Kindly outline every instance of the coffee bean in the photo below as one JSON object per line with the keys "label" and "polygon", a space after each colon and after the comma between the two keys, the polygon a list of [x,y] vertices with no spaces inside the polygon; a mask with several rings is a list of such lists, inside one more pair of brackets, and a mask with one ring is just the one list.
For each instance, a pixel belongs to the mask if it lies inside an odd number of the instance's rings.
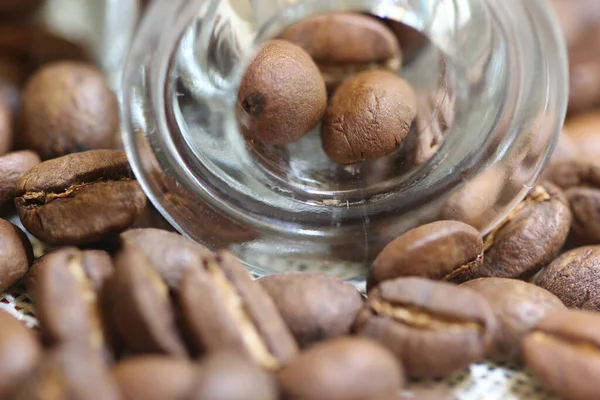
{"label": "coffee bean", "polygon": [[202,361],[201,372],[191,396],[186,400],[279,400],[276,382],[273,376],[242,356],[232,353],[214,353]]}
{"label": "coffee bean", "polygon": [[331,277],[321,273],[287,273],[285,274],[275,274],[259,279],[260,284],[274,302],[284,320],[297,340],[301,347],[306,347],[316,342],[348,334],[357,315],[363,304],[362,294],[352,286],[338,278]]}
{"label": "coffee bean", "polygon": [[280,37],[298,45],[308,52],[320,69],[328,88],[334,88],[345,79],[353,74],[370,69],[386,69],[392,71],[397,71],[401,65],[402,55],[397,39],[385,24],[370,16],[357,13],[332,13],[314,16],[299,22],[286,30]]}
{"label": "coffee bean", "polygon": [[18,182],[26,172],[27,172],[36,165],[40,163],[40,158],[34,153],[30,151],[19,151],[15,152],[12,152],[0,157],[0,205],[14,200],[17,189]]}
{"label": "coffee bean", "polygon": [[448,283],[430,281],[420,278],[400,278],[393,280],[385,281],[370,291],[368,300],[356,320],[356,330],[358,334],[377,340],[389,348],[400,360],[411,377],[439,377],[452,373],[482,359],[495,334],[496,322],[490,306],[477,292]]}
{"label": "coffee bean", "polygon": [[540,322],[533,333],[527,336],[523,345],[524,356],[527,366],[545,387],[554,392],[563,398],[571,400],[592,400],[600,398],[600,386],[597,381],[600,371],[600,317],[593,313],[571,310],[565,310],[552,313]]}
{"label": "coffee bean", "polygon": [[89,350],[95,351],[109,359],[111,355],[110,347],[111,343],[109,328],[102,301],[104,283],[112,274],[114,270],[110,256],[106,252],[96,250],[82,251],[75,248],[64,248],[44,255],[33,265],[27,277],[27,288],[32,298],[43,335],[50,344],[55,345],[65,344],[82,346]]}
{"label": "coffee bean", "polygon": [[471,268],[480,268],[483,257],[483,241],[479,232],[469,225],[456,221],[437,221],[410,230],[387,245],[374,261],[368,274],[367,289],[369,290],[376,286],[379,282],[405,276],[418,276],[438,280],[461,281],[463,270]]}
{"label": "coffee bean", "polygon": [[183,316],[192,342],[197,350],[203,350],[209,353],[221,350],[236,351],[249,357],[258,364],[268,369],[276,369],[291,360],[297,354],[297,345],[270,297],[264,291],[258,282],[254,281],[237,260],[229,253],[221,252],[216,255],[204,256],[202,264],[188,268],[183,275],[179,300],[183,310]]}
{"label": "coffee bean", "polygon": [[566,240],[572,218],[564,194],[560,190],[550,183],[545,183],[536,187],[531,191],[526,199],[522,202],[506,217],[502,223],[485,238],[484,245],[486,249],[483,264],[480,269],[472,268],[465,272],[465,276],[472,278],[485,277],[499,277],[512,278],[527,277],[533,275],[557,256]]}
{"label": "coffee bean", "polygon": [[596,312],[600,312],[600,296],[598,296],[588,300],[579,307],[580,309],[590,311]]}
{"label": "coffee bean", "polygon": [[367,71],[351,77],[337,88],[330,101],[325,115],[321,132],[324,150],[333,161],[340,164],[351,164],[384,156],[390,154],[399,148],[406,137],[416,116],[417,110],[416,95],[408,83],[396,75],[383,71]]}
{"label": "coffee bean", "polygon": [[14,225],[6,220],[0,219],[0,292],[9,288],[18,282],[28,271],[33,259],[33,251],[30,243],[24,232]]}
{"label": "coffee bean", "polygon": [[308,349],[300,355],[291,363],[279,372],[278,378],[283,397],[287,399],[304,400],[338,400],[391,399],[404,385],[404,378],[401,366],[387,350],[375,342],[364,338],[345,337],[317,344]]}
{"label": "coffee bean", "polygon": [[4,311],[0,311],[0,398],[4,399],[8,399],[8,394],[12,388],[16,386],[35,368],[41,357],[42,350],[35,336],[23,323]]}
{"label": "coffee bean", "polygon": [[[0,102],[6,106],[12,115],[16,114],[20,100],[20,91],[29,71],[26,64],[26,61],[23,56],[15,55],[2,55],[0,52]],[[12,144],[13,137],[10,135],[10,143]],[[0,33],[2,30],[0,27]]]}
{"label": "coffee bean", "polygon": [[188,360],[156,355],[144,355],[125,359],[116,365],[112,370],[112,374],[121,392],[122,400],[187,400],[193,388],[199,377],[199,367]]}
{"label": "coffee bean", "polygon": [[12,115],[11,109],[4,99],[0,98],[0,155],[8,152],[12,146],[13,138]]}
{"label": "coffee bean", "polygon": [[462,286],[476,291],[484,297],[492,307],[498,326],[494,340],[490,349],[487,354],[495,359],[500,360],[521,359],[521,345],[524,338],[540,320],[550,313],[565,308],[561,300],[551,293],[537,286],[518,280],[502,278],[481,278],[464,283]]}
{"label": "coffee bean", "polygon": [[600,246],[587,246],[571,250],[563,254],[546,267],[536,279],[536,284],[556,295],[567,307],[574,308],[582,307],[587,301],[600,295]]}
{"label": "coffee bean", "polygon": [[83,400],[119,400],[120,396],[115,383],[106,367],[96,353],[88,351],[82,351],[80,347],[60,346],[46,352],[36,367],[14,391],[8,398],[12,400],[72,399]]}
{"label": "coffee bean", "polygon": [[20,134],[18,138],[22,147],[35,150],[44,160],[65,155],[71,153],[94,149],[111,148],[113,141],[113,137],[118,131],[119,126],[118,115],[118,104],[114,94],[107,85],[101,72],[88,64],[67,61],[50,64],[42,68],[31,77],[23,90],[20,114]]}
{"label": "coffee bean", "polygon": [[317,67],[310,57],[301,47],[282,40],[273,40],[266,43],[261,49],[246,71],[241,83],[238,95],[238,117],[243,132],[247,137],[259,139],[274,145],[283,145],[297,141],[313,129],[321,119],[327,106],[327,95],[324,82]]}
{"label": "coffee bean", "polygon": [[175,316],[172,309],[167,286],[162,280],[160,276],[152,267],[150,262],[144,252],[136,246],[129,246],[125,245],[117,256],[115,262],[116,271],[107,284],[107,292],[110,310],[115,327],[122,340],[135,352],[142,353],[162,353],[180,357],[186,356],[187,352],[176,327]]}
{"label": "coffee bean", "polygon": [[575,146],[579,154],[572,156],[595,158],[600,150],[600,112],[595,111],[585,113],[576,115],[568,119],[564,128],[566,135],[572,142]]}
{"label": "coffee bean", "polygon": [[208,249],[190,239],[175,233],[153,228],[147,228],[145,229],[132,229],[125,232],[120,235],[121,242],[129,246],[136,246],[143,252],[154,269],[155,269],[171,290],[179,290],[184,271],[192,266],[201,263],[202,257],[211,253]]}
{"label": "coffee bean", "polygon": [[130,227],[146,205],[146,197],[133,175],[125,154],[115,150],[96,150],[81,153],[77,153],[44,162],[32,168],[20,179],[17,189],[16,207],[24,227],[37,238],[52,245],[73,245],[94,242],[120,232]]}

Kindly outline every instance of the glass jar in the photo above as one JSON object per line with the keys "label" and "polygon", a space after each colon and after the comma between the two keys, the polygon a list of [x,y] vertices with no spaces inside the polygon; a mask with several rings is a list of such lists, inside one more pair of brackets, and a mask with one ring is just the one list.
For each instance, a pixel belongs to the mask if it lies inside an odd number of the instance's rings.
{"label": "glass jar", "polygon": [[[320,270],[348,279],[361,279],[370,261],[385,244],[410,228],[439,219],[458,219],[472,224],[485,233],[502,220],[534,184],[552,150],[565,115],[567,97],[567,62],[565,46],[553,14],[544,0],[155,0],[149,7],[132,46],[123,80],[123,116],[124,142],[135,173],[152,202],[178,230],[210,248],[229,248],[244,262],[249,270],[259,275],[290,270]],[[280,34],[287,27],[311,15],[342,11],[362,12],[415,29],[426,37],[405,60],[399,72],[415,88],[419,99],[419,117],[402,150],[381,159],[344,167],[330,161],[321,148],[318,128],[299,142],[283,147],[245,140],[239,131],[236,116],[237,92],[243,73],[261,43]]]}

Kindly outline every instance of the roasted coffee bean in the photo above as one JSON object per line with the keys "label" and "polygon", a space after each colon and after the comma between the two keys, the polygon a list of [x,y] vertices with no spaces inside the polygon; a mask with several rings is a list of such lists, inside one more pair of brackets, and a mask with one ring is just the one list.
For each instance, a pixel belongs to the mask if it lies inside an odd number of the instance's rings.
{"label": "roasted coffee bean", "polygon": [[136,246],[143,252],[152,266],[159,274],[171,290],[177,290],[179,289],[184,271],[194,265],[199,265],[202,261],[202,257],[211,253],[208,249],[190,239],[175,233],[153,228],[146,228],[144,229],[132,229],[125,232],[120,235],[121,242],[129,246]]}
{"label": "roasted coffee bean", "polygon": [[44,255],[33,265],[27,277],[27,288],[33,300],[42,333],[49,344],[56,345],[67,344],[73,346],[78,345],[97,352],[110,360],[110,346],[111,340],[102,301],[104,283],[112,274],[114,270],[110,256],[105,252],[97,250],[82,251],[75,248],[64,248]]}
{"label": "roasted coffee bean", "polygon": [[496,322],[491,308],[483,297],[476,292],[466,288],[461,288],[449,283],[429,281],[421,278],[400,278],[383,282],[369,292],[369,299],[359,314],[356,323],[356,330],[358,334],[377,340],[392,350],[401,361],[410,377],[434,377],[443,376],[462,369],[472,363],[482,359],[495,334]]}
{"label": "roasted coffee bean", "polygon": [[324,150],[333,161],[340,164],[351,164],[366,160],[375,159],[390,154],[400,148],[410,129],[417,112],[417,103],[415,93],[408,83],[396,75],[385,71],[367,71],[351,77],[336,89],[330,101],[326,111],[321,132]]}
{"label": "roasted coffee bean", "polygon": [[174,312],[172,308],[167,286],[152,266],[146,254],[139,247],[125,245],[116,257],[115,264],[115,272],[107,284],[107,294],[109,298],[109,306],[114,325],[120,337],[134,352],[143,353],[162,353],[180,357],[186,356],[187,352],[177,329]]}
{"label": "roasted coffee bean", "polygon": [[[88,76],[83,76],[90,81],[85,80],[84,83],[89,84],[92,88],[96,87],[97,93],[107,96],[110,100],[110,92],[105,92],[105,84],[102,84],[103,75],[100,76],[96,75],[97,81],[94,80],[94,71],[97,72],[91,64],[93,58],[89,53],[89,49],[79,43],[70,40],[47,29],[41,28],[32,31],[30,40],[28,44],[27,53],[29,63],[34,70],[38,70],[47,65],[54,63],[71,63],[78,65],[91,67],[92,71]],[[111,122],[114,115],[107,115]],[[91,86],[94,82],[99,87]],[[97,128],[100,132],[104,132],[104,130]],[[111,110],[112,107],[104,110]],[[84,97],[84,102],[88,98]],[[99,107],[100,112],[103,109]]]}
{"label": "roasted coffee bean", "polygon": [[216,255],[204,256],[202,264],[187,269],[183,276],[179,300],[183,310],[183,315],[191,340],[197,350],[203,350],[209,353],[222,350],[237,351],[248,356],[258,364],[268,369],[276,369],[290,361],[297,354],[297,345],[270,297],[265,292],[259,283],[253,280],[234,256],[226,252],[221,252]]}
{"label": "roasted coffee bean", "polygon": [[563,254],[546,267],[536,279],[536,284],[554,294],[568,307],[573,308],[578,308],[582,307],[590,300],[596,297],[600,296],[600,246],[587,246],[571,250]]}
{"label": "roasted coffee bean", "polygon": [[19,145],[34,150],[45,160],[76,152],[95,149],[110,148],[113,143],[113,138],[119,129],[118,112],[118,104],[115,96],[108,86],[101,72],[88,64],[68,61],[50,64],[42,68],[32,76],[24,88],[21,101]]}
{"label": "roasted coffee bean", "polygon": [[0,205],[14,200],[17,189],[18,182],[24,174],[36,165],[40,163],[40,158],[34,153],[30,151],[19,151],[15,152],[12,152],[0,157]]}
{"label": "roasted coffee bean", "polygon": [[294,25],[286,30],[281,37],[298,45],[308,52],[320,69],[328,88],[334,88],[345,79],[353,74],[370,69],[386,69],[392,71],[397,71],[401,65],[402,55],[399,44],[395,36],[385,24],[373,17],[357,13],[333,13],[319,15],[306,19]]}
{"label": "roasted coffee bean", "polygon": [[278,394],[276,382],[273,376],[242,356],[232,353],[214,353],[203,360],[201,367],[201,372],[191,396],[186,400],[278,400]]}
{"label": "roasted coffee bean", "polygon": [[513,359],[520,360],[521,356],[521,346],[524,338],[540,320],[550,313],[565,308],[561,300],[551,293],[535,285],[518,280],[502,278],[481,278],[464,283],[462,286],[476,291],[482,295],[492,307],[498,325],[494,339],[488,355],[497,360],[509,360]]}
{"label": "roasted coffee bean", "polygon": [[523,344],[523,352],[527,366],[545,387],[554,392],[565,399],[574,400],[594,400],[600,398],[600,386],[597,381],[600,374],[600,317],[592,313],[574,310],[555,311],[549,315],[538,324],[534,332],[528,335]]}
{"label": "roasted coffee bean", "polygon": [[400,236],[387,245],[374,261],[369,272],[367,284],[368,290],[376,286],[379,282],[405,276],[419,276],[436,280],[461,281],[463,270],[471,268],[480,268],[483,258],[483,241],[479,232],[469,225],[456,221],[437,221],[413,229]]}
{"label": "roasted coffee bean", "polygon": [[361,400],[365,399],[382,400],[394,398],[396,394],[404,385],[403,371],[401,366],[390,352],[379,344],[368,339],[345,337],[317,344],[308,349],[300,355],[291,363],[280,371],[278,375],[279,384],[284,398],[298,400]]}
{"label": "roasted coffee bean", "polygon": [[261,278],[259,281],[262,287],[273,300],[281,315],[302,348],[307,347],[315,342],[349,334],[356,316],[363,305],[363,298],[360,292],[354,287],[338,278],[331,277],[321,273],[288,273],[284,274],[276,274]]}
{"label": "roasted coffee bean", "polygon": [[4,99],[0,98],[0,155],[8,152],[12,146],[13,138],[12,113],[8,105]]}
{"label": "roasted coffee bean", "polygon": [[37,339],[32,332],[23,323],[4,311],[0,311],[0,398],[4,399],[8,399],[7,395],[13,387],[17,386],[35,367],[40,360],[42,351]]}
{"label": "roasted coffee bean", "polygon": [[121,392],[121,400],[187,400],[193,388],[199,377],[199,367],[188,360],[156,355],[144,355],[125,359],[117,364],[112,370],[112,374]]}
{"label": "roasted coffee bean", "polygon": [[8,398],[12,400],[64,400],[68,399],[87,400],[119,400],[120,398],[117,387],[105,365],[95,352],[83,351],[80,347],[60,346],[46,352],[36,367],[14,391]]}
{"label": "roasted coffee bean", "polygon": [[568,119],[564,128],[566,135],[576,147],[579,154],[573,156],[583,157],[596,158],[600,149],[600,112],[595,111],[585,113],[576,115]]}
{"label": "roasted coffee bean", "polygon": [[324,82],[315,63],[302,48],[292,43],[280,40],[273,40],[266,43],[261,49],[246,71],[241,83],[238,95],[238,117],[243,132],[247,137],[259,139],[274,145],[283,145],[297,141],[313,129],[321,119],[327,106],[327,94]]}
{"label": "roasted coffee bean", "polygon": [[18,282],[28,271],[33,259],[33,250],[27,237],[23,231],[8,221],[0,218],[0,292],[4,291]]}
{"label": "roasted coffee bean", "polygon": [[532,276],[556,257],[560,251],[566,240],[572,218],[564,194],[560,190],[550,183],[545,183],[534,188],[524,200],[505,218],[503,222],[486,237],[484,243],[485,251],[483,264],[481,268],[472,268],[464,272],[464,276],[471,279],[481,277],[494,277],[515,278]]}
{"label": "roasted coffee bean", "polygon": [[18,183],[15,204],[24,227],[40,240],[53,245],[74,245],[94,242],[120,232],[130,227],[146,205],[146,197],[134,177],[124,152],[113,150],[95,150],[86,152],[73,154],[44,162],[34,167],[25,174]]}

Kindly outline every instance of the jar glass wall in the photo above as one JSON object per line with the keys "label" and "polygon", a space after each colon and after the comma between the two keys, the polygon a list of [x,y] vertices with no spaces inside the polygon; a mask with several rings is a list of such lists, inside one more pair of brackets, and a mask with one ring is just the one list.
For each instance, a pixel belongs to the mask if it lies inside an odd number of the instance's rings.
{"label": "jar glass wall", "polygon": [[[535,182],[554,145],[565,114],[567,95],[566,54],[558,26],[544,0],[435,0],[330,0],[155,0],[146,13],[130,53],[122,87],[124,142],[135,173],[153,203],[178,230],[211,248],[229,248],[257,275],[290,270],[321,270],[349,279],[361,279],[369,262],[384,245],[409,228],[438,219],[459,219],[487,232],[507,214]],[[387,157],[350,166],[337,165],[328,159],[321,148],[318,127],[297,143],[281,147],[243,139],[236,120],[237,89],[244,71],[261,43],[280,34],[285,28],[311,15],[343,11],[365,12],[392,24],[401,22],[428,38],[410,51],[398,73],[417,90],[419,115],[403,148]]]}

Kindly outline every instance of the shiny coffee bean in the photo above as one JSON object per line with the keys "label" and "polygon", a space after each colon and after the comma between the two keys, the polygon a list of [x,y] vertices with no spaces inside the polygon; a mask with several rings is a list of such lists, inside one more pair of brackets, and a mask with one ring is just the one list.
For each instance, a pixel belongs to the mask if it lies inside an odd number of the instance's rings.
{"label": "shiny coffee bean", "polygon": [[332,13],[314,16],[304,20],[290,27],[282,34],[281,38],[292,42],[306,50],[319,67],[328,88],[333,89],[345,79],[356,73],[371,69],[385,69],[394,72],[398,70],[402,61],[402,54],[397,40],[393,33],[385,24],[373,17],[357,13]]}
{"label": "shiny coffee bean", "polygon": [[600,246],[586,246],[571,250],[563,254],[546,267],[536,279],[536,284],[557,296],[567,307],[574,308],[582,308],[590,300],[600,296]]}
{"label": "shiny coffee bean", "polygon": [[18,282],[28,271],[33,259],[33,251],[29,240],[23,231],[8,221],[0,219],[0,292],[9,288]]}
{"label": "shiny coffee bean", "polygon": [[551,313],[536,326],[535,331],[527,336],[523,345],[524,358],[527,366],[544,386],[565,399],[574,400],[594,400],[600,398],[600,386],[597,381],[600,374],[600,316],[588,312],[572,310],[565,310]]}
{"label": "shiny coffee bean", "polygon": [[283,40],[271,40],[263,46],[248,68],[242,80],[238,95],[238,118],[243,132],[247,137],[261,140],[272,145],[283,145],[297,141],[313,129],[321,120],[327,105],[327,95],[324,82],[315,63],[301,47]]}
{"label": "shiny coffee bean", "polygon": [[370,399],[379,400],[392,399],[404,385],[403,368],[389,351],[375,342],[364,338],[357,338],[345,337],[317,344],[305,351],[279,372],[278,377],[280,388],[285,399],[306,400],[357,400]]}
{"label": "shiny coffee bean", "polygon": [[458,371],[482,359],[495,334],[496,322],[491,308],[484,298],[474,291],[448,283],[430,281],[420,278],[399,278],[383,282],[369,292],[369,298],[357,319],[355,328],[358,334],[378,341],[390,349],[399,359],[406,369],[408,375],[415,377],[439,377]]}
{"label": "shiny coffee bean", "polygon": [[262,278],[258,281],[274,302],[284,320],[301,347],[306,347],[316,342],[349,334],[356,316],[363,305],[363,298],[360,292],[351,285],[338,278],[331,277],[321,273],[285,273],[272,275]]}
{"label": "shiny coffee bean", "polygon": [[417,113],[417,102],[415,93],[409,84],[398,76],[389,72],[376,70],[363,72],[348,79],[337,88],[330,100],[325,115],[321,132],[323,147],[330,159],[339,164],[353,164],[361,161],[374,159],[388,155],[400,148],[409,131]]}
{"label": "shiny coffee bean", "polygon": [[498,325],[493,342],[487,355],[498,360],[521,360],[521,346],[524,338],[542,318],[554,311],[566,308],[559,298],[538,286],[514,279],[498,278],[481,278],[461,284],[462,286],[476,291],[488,301],[496,318]]}
{"label": "shiny coffee bean", "polygon": [[210,353],[223,350],[236,351],[247,356],[263,368],[275,370],[295,357],[298,351],[296,342],[278,311],[273,301],[266,293],[258,282],[254,281],[234,256],[226,252],[221,252],[216,255],[208,255],[203,258],[202,264],[192,266],[185,271],[181,285],[179,300],[190,339],[197,350]]}
{"label": "shiny coffee bean", "polygon": [[114,150],[95,150],[81,153],[76,153],[44,162],[32,168],[20,179],[17,189],[15,204],[24,227],[40,240],[53,245],[77,245],[98,241],[124,230],[131,226],[146,205],[146,197],[136,180],[123,152]]}
{"label": "shiny coffee bean", "polygon": [[376,286],[379,282],[406,276],[418,276],[436,280],[460,281],[464,270],[471,268],[479,268],[483,260],[483,241],[480,234],[475,228],[458,221],[437,221],[410,230],[387,245],[374,261],[369,272],[367,286],[368,290]]}
{"label": "shiny coffee bean", "polygon": [[31,168],[40,163],[40,158],[34,153],[30,151],[19,151],[9,153],[0,157],[0,204],[5,204],[14,200],[17,189],[17,185],[22,176],[31,169]]}

